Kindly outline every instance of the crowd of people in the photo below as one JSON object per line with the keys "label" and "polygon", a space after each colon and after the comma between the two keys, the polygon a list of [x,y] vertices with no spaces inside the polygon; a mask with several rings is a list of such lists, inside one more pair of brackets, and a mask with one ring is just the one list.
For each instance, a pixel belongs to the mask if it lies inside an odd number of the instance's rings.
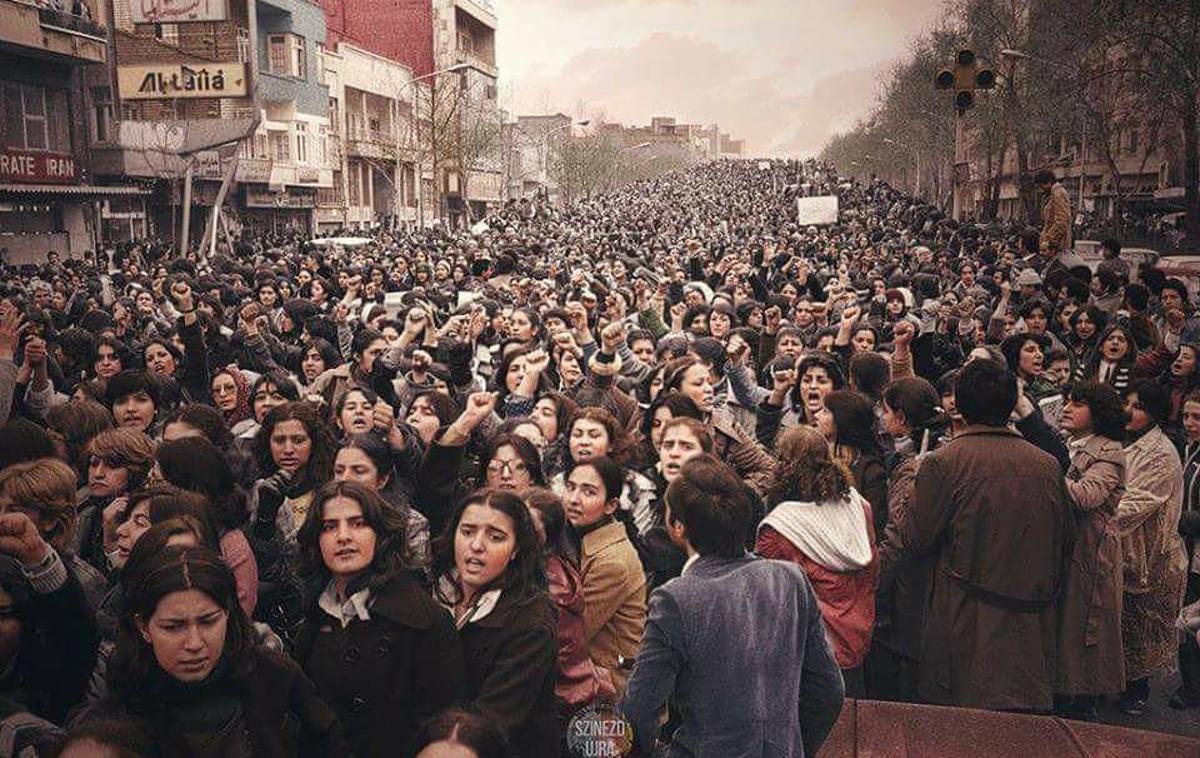
{"label": "crowd of people", "polygon": [[[1180,667],[1172,708],[1200,707],[1200,328],[1186,283],[1127,266],[1111,239],[1095,272],[1072,257],[1070,200],[1051,175],[1038,177],[1047,197],[1042,227],[963,224],[881,182],[856,182],[815,161],[717,161],[563,207],[509,202],[472,230],[375,231],[366,245],[315,244],[293,235],[246,237],[208,259],[151,243],[121,245],[92,261],[51,257],[34,271],[0,271],[0,721],[11,755],[134,756],[451,755],[548,757],[568,752],[570,720],[608,703],[628,722],[641,755],[815,755],[848,696],[1093,718],[1105,697],[1132,715],[1146,711],[1150,679]],[[798,226],[796,197],[838,194],[841,217],[832,225]]]}

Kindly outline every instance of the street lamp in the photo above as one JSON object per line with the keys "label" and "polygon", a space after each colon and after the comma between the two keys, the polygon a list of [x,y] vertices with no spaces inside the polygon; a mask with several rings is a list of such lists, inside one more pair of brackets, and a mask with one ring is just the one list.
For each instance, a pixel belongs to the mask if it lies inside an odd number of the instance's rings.
{"label": "street lamp", "polygon": [[916,149],[906,144],[890,138],[883,138],[882,142],[898,147],[909,150],[913,153],[916,170],[915,195],[919,198],[921,195],[921,163],[920,152]]}
{"label": "street lamp", "polygon": [[[999,52],[1000,56],[1014,62],[1034,62],[1067,71],[1077,77],[1081,77],[1082,72],[1075,67],[1061,62],[1032,55],[1022,50],[1007,48]],[[1077,208],[1081,208],[1083,204],[1086,167],[1087,141],[1087,120],[1083,124],[1079,157]]]}
{"label": "street lamp", "polygon": [[[585,119],[577,122],[570,122],[558,126],[544,132],[541,138],[539,147],[540,173],[539,179],[544,188],[548,183],[548,153],[550,137],[561,132],[567,131],[576,126],[586,127],[591,123],[590,119]],[[549,192],[547,189],[547,197],[549,197]]]}
{"label": "street lamp", "polygon": [[[421,158],[420,131],[419,97],[413,97],[413,117],[417,127],[415,178],[418,212],[419,227],[424,228],[423,165]],[[401,206],[402,151],[401,150],[399,124],[392,125],[395,132],[396,144],[394,205],[396,220],[399,221]],[[473,68],[470,63],[459,63],[419,76],[410,78],[403,82],[397,100],[397,116],[399,112],[399,95],[403,92],[405,87],[414,87],[417,82],[447,74],[456,73]],[[434,169],[436,175],[436,155]],[[435,106],[431,102],[431,109]]]}
{"label": "street lamp", "polygon": [[1030,62],[1036,62],[1070,71],[1074,73],[1078,73],[1076,68],[1068,64],[1032,55],[1024,51],[1016,49],[1006,48],[999,51],[999,56],[1013,61]]}

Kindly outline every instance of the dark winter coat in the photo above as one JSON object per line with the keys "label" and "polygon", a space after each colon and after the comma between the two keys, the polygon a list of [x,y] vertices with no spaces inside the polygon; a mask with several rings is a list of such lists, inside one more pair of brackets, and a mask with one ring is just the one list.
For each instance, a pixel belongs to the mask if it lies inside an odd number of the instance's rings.
{"label": "dark winter coat", "polygon": [[238,672],[228,671],[206,685],[211,689],[202,696],[195,685],[183,685],[159,671],[135,688],[126,687],[111,693],[80,717],[81,722],[99,719],[127,720],[143,726],[155,737],[163,755],[186,758],[196,755],[188,746],[177,726],[189,708],[207,708],[213,697],[234,696],[240,704],[240,734],[232,736],[227,743],[234,755],[251,755],[255,758],[274,758],[346,756],[353,755],[334,712],[318,694],[314,685],[290,658],[263,647],[254,647],[238,665]]}
{"label": "dark winter coat", "polygon": [[442,710],[454,705],[462,696],[464,688],[463,656],[457,632],[449,613],[434,602],[413,577],[406,577],[394,580],[372,595],[368,605],[370,621],[352,620],[346,628],[320,608],[313,606],[299,639],[297,658],[324,698],[338,714],[358,758],[400,755],[413,739],[421,723]]}
{"label": "dark winter coat", "polygon": [[485,616],[468,624],[459,631],[465,657],[467,676],[467,697],[483,714],[497,723],[507,734],[517,755],[550,758],[559,755],[559,732],[555,691],[558,649],[556,616],[549,597],[542,592],[516,602],[508,592],[502,594],[495,607]]}

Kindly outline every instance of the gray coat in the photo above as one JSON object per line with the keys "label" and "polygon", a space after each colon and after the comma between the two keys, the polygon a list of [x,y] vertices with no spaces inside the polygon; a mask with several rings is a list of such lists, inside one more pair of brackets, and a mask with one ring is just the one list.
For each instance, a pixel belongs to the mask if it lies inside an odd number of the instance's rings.
{"label": "gray coat", "polygon": [[799,565],[747,556],[736,559],[701,557],[685,569],[682,575],[652,592],[643,642],[621,708],[633,725],[635,738],[644,749],[652,745],[659,732],[659,715],[670,697],[682,718],[668,755],[720,758],[798,758],[816,754],[837,719],[845,695],[841,674],[827,643],[815,595]]}

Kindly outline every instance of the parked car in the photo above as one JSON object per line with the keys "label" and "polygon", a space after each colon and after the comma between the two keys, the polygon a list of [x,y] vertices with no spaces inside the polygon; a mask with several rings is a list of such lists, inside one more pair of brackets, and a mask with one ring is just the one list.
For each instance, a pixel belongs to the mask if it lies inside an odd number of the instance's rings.
{"label": "parked car", "polygon": [[[1154,266],[1160,257],[1160,252],[1147,248],[1128,247],[1121,250],[1120,258],[1128,263],[1133,281],[1138,281],[1138,274],[1143,266]],[[1100,247],[1102,242],[1094,240],[1080,240],[1075,243],[1074,251],[1094,273],[1103,257]]]}
{"label": "parked car", "polygon": [[1187,287],[1190,301],[1195,304],[1200,298],[1200,253],[1181,253],[1162,257],[1156,263],[1154,267],[1162,272],[1165,276],[1177,278],[1183,281]]}

